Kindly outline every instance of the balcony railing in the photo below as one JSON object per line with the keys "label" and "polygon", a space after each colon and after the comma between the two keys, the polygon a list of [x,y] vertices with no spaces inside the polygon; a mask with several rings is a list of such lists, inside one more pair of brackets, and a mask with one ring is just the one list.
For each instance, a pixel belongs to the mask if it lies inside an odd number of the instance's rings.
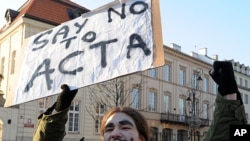
{"label": "balcony railing", "polygon": [[[161,122],[173,123],[178,124],[187,125],[188,127],[189,123],[189,122],[191,118],[190,116],[181,115],[177,114],[169,113],[162,113],[161,116]],[[206,119],[200,118],[201,122],[200,127],[210,126],[209,125],[209,119]]]}

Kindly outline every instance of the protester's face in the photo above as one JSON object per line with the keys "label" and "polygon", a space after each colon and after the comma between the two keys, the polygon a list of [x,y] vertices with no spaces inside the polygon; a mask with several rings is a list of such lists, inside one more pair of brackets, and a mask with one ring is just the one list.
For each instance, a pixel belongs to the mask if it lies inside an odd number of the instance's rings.
{"label": "protester's face", "polygon": [[142,136],[140,136],[138,132],[135,124],[132,118],[127,115],[123,113],[115,113],[109,117],[105,125],[104,132],[104,141],[140,141],[144,141]]}

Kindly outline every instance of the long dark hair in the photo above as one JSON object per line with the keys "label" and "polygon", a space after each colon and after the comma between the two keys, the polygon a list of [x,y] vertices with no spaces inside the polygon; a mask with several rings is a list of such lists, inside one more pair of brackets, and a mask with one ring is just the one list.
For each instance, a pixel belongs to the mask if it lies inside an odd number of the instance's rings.
{"label": "long dark hair", "polygon": [[133,119],[137,129],[139,133],[143,138],[144,136],[145,141],[149,141],[149,128],[147,122],[142,114],[140,113],[136,110],[132,108],[128,107],[117,107],[113,109],[112,109],[105,114],[102,120],[101,125],[101,133],[102,139],[103,141],[104,131],[105,125],[109,117],[116,113],[124,113],[129,116]]}

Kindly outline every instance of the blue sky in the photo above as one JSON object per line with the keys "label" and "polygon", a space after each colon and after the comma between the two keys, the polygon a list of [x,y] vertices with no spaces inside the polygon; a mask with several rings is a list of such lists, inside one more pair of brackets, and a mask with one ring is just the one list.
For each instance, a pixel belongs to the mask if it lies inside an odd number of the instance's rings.
{"label": "blue sky", "polygon": [[[182,47],[182,52],[187,53],[193,51],[197,52],[201,48],[207,48],[208,56],[211,56],[215,54],[219,55],[219,60],[232,59],[248,66],[250,66],[250,6],[250,0],[208,0],[204,1],[198,0],[160,0],[161,15],[163,36],[163,43],[168,46],[172,43],[176,43]],[[16,10],[27,0],[8,0],[8,4],[5,0],[0,0],[1,3],[0,8],[0,26],[4,26],[5,20],[4,15],[7,7]],[[110,2],[114,0],[112,0],[89,0],[71,0],[89,9],[93,9]]]}

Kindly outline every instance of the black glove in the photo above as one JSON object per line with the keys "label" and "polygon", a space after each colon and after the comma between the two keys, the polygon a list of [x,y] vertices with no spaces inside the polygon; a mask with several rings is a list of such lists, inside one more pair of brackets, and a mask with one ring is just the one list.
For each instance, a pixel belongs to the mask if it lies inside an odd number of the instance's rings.
{"label": "black glove", "polygon": [[209,72],[210,75],[217,84],[218,85],[218,89],[219,93],[223,96],[234,93],[238,93],[238,89],[234,74],[233,67],[232,68],[232,63],[228,61],[215,61],[213,65],[213,70],[212,68]]}
{"label": "black glove", "polygon": [[71,103],[75,96],[78,90],[78,89],[73,90],[71,91],[68,86],[69,85],[64,84],[62,85],[61,86],[62,91],[59,95],[56,102],[55,109],[58,112],[63,110],[67,108],[71,105]]}

